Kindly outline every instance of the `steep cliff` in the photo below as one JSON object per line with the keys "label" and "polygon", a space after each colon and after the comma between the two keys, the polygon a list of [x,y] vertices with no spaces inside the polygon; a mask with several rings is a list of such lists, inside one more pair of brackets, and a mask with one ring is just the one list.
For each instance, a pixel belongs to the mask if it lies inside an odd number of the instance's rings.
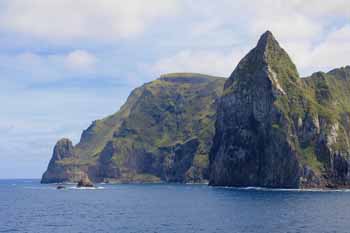
{"label": "steep cliff", "polygon": [[69,139],[63,138],[57,142],[54,148],[52,157],[48,165],[49,169],[43,174],[43,180],[50,182],[61,182],[62,180],[76,182],[86,175],[86,174],[74,165],[73,161],[78,159],[74,151],[74,148],[71,141]]}
{"label": "steep cliff", "polygon": [[214,125],[218,98],[221,94],[226,79],[199,74],[179,73],[163,75],[158,79],[133,90],[126,102],[117,113],[103,119],[94,121],[90,127],[82,133],[80,142],[75,146],[67,139],[60,140],[55,147],[53,155],[48,167],[42,178],[42,183],[61,182],[78,182],[84,174],[88,174],[89,178],[96,182],[203,182],[208,180],[208,155],[211,145],[214,132]]}
{"label": "steep cliff", "polygon": [[350,183],[349,169],[350,143],[349,145],[350,84],[349,67],[335,70],[328,73],[317,73],[305,79],[300,79],[296,68],[287,53],[283,50],[270,32],[266,32],[261,37],[256,47],[247,54],[240,62],[224,85],[224,90],[217,110],[216,130],[213,145],[210,154],[210,185],[280,187],[278,188],[348,187]]}

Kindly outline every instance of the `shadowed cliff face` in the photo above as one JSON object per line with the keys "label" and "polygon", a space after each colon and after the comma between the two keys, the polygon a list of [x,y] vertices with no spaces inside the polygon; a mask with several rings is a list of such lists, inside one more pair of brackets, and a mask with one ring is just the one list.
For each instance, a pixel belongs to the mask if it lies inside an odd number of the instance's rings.
{"label": "shadowed cliff face", "polygon": [[[252,186],[285,187],[296,187],[298,183],[299,166],[291,144],[288,138],[283,136],[283,132],[278,128],[271,127],[275,125],[284,126],[285,122],[284,116],[274,105],[277,98],[286,94],[284,87],[284,82],[291,82],[296,85],[298,76],[295,67],[286,53],[279,45],[270,32],[266,32],[260,39],[257,45],[239,64],[225,84],[224,94],[220,102],[216,127],[216,134],[211,159],[212,164],[210,184],[219,185]],[[285,63],[289,70],[282,70],[284,64],[279,63]],[[282,73],[289,77],[278,77]]]}
{"label": "shadowed cliff face", "polygon": [[[63,139],[59,140],[56,144],[54,148],[53,155],[49,163],[47,171],[43,175],[42,180],[48,183],[69,182],[67,181],[77,182],[83,177],[85,176],[85,173],[75,166],[74,161],[78,157],[76,157],[72,143],[69,139]],[[66,163],[69,161],[69,164]]]}
{"label": "shadowed cliff face", "polygon": [[[339,129],[345,126],[345,122],[336,117],[330,115],[326,105],[321,103],[326,97],[332,98],[330,93],[315,91],[314,85],[318,82],[317,78],[300,79],[295,66],[287,54],[281,47],[270,32],[266,32],[261,37],[256,47],[243,58],[226,82],[217,112],[216,131],[210,155],[210,184],[214,185],[275,187],[284,188],[315,187],[328,187],[348,185],[349,179],[347,172],[349,152],[349,143],[338,145],[338,151],[332,149],[337,141],[348,141],[349,137],[343,132],[340,137]],[[338,108],[337,115],[347,115],[349,110]],[[348,95],[344,89],[343,95]],[[317,99],[317,95],[324,95]],[[334,101],[340,98],[336,97]]]}
{"label": "shadowed cliff face", "polygon": [[[59,141],[55,148],[53,156],[47,170],[43,176],[42,183],[54,182],[77,181],[80,173],[88,174],[91,180],[99,182],[204,182],[208,180],[208,154],[211,146],[214,129],[217,101],[221,94],[225,79],[221,78],[198,74],[180,74],[163,75],[158,79],[133,90],[127,101],[117,113],[103,119],[95,121],[88,129],[83,132],[80,142],[74,148],[68,140],[63,146]],[[56,153],[57,149],[62,152]]]}

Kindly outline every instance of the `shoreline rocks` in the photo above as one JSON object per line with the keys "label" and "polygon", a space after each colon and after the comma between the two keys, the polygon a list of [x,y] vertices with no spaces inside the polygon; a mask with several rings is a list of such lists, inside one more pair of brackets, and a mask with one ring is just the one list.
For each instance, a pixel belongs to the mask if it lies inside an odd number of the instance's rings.
{"label": "shoreline rocks", "polygon": [[95,187],[94,185],[87,176],[85,177],[78,181],[80,182],[77,183],[77,187],[79,188],[86,187]]}

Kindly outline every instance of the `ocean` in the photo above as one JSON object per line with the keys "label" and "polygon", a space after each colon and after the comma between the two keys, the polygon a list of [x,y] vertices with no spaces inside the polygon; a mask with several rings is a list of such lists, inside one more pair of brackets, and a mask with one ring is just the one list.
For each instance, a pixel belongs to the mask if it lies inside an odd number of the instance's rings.
{"label": "ocean", "polygon": [[206,185],[184,184],[122,184],[116,185],[102,184],[96,189],[76,189],[73,185],[63,190],[57,190],[55,185],[41,185],[38,180],[0,180],[0,232],[57,233],[97,232],[134,233],[224,233],[279,233],[283,232],[294,233],[310,233],[314,232],[327,233],[350,233],[350,192],[344,191],[319,191],[275,190],[248,188],[244,189],[211,187]]}

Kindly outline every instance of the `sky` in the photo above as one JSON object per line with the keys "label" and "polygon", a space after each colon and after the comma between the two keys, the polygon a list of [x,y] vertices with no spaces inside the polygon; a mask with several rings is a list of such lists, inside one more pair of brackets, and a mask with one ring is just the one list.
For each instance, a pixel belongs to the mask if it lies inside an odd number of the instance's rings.
{"label": "sky", "polygon": [[350,64],[350,1],[346,0],[287,0],[216,0],[127,0],[1,0],[0,5],[0,178],[40,178],[46,168],[56,141],[64,136],[70,138],[74,143],[78,143],[82,130],[88,127],[93,120],[102,118],[117,111],[126,99],[132,89],[157,78],[163,73],[178,72],[195,72],[228,77],[239,61],[256,43],[260,35],[267,30],[271,31],[293,59],[301,76],[307,76],[316,71],[325,71]]}

